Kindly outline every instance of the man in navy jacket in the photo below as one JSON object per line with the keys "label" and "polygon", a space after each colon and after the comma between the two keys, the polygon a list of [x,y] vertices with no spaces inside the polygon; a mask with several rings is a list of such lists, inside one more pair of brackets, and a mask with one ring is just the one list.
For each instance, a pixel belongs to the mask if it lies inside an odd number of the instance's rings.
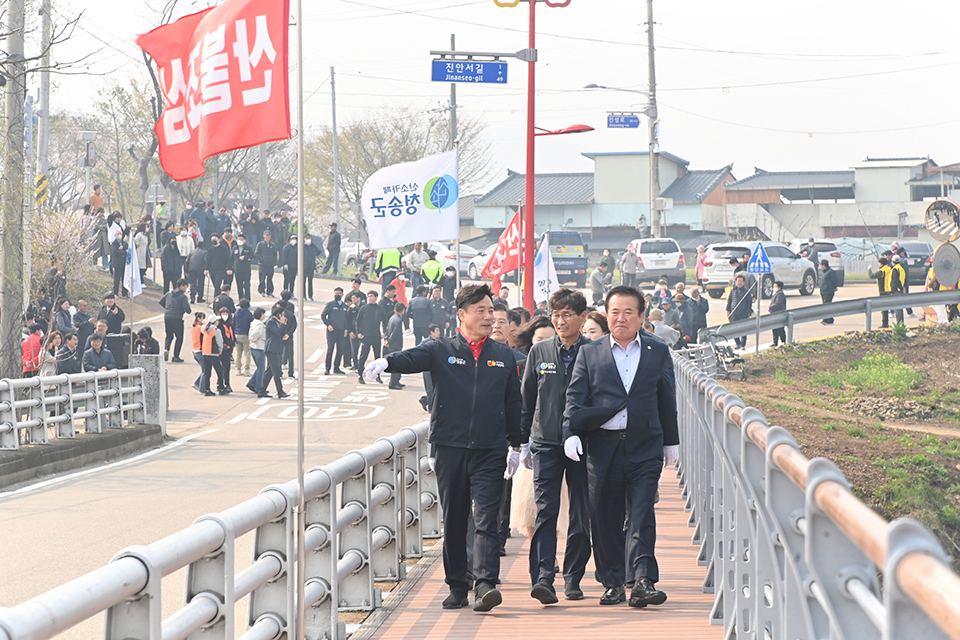
{"label": "man in navy jacket", "polygon": [[575,362],[564,411],[565,454],[574,461],[583,454],[583,439],[587,441],[587,464],[593,543],[598,579],[606,589],[599,604],[614,605],[626,599],[624,586],[628,577],[635,578],[629,604],[635,608],[664,603],[667,594],[656,589],[659,572],[654,550],[656,541],[655,498],[662,467],[677,461],[679,440],[676,405],[674,371],[668,346],[640,331],[644,318],[644,298],[633,287],[619,286],[609,290],[605,303],[611,335],[582,347]]}
{"label": "man in navy jacket", "polygon": [[444,569],[450,594],[443,602],[444,609],[458,609],[468,604],[466,533],[472,497],[474,504],[476,532],[474,541],[475,611],[488,611],[502,602],[502,597],[495,587],[500,570],[499,514],[505,476],[510,478],[519,466],[521,397],[517,367],[512,348],[489,339],[493,324],[492,293],[487,285],[470,285],[462,288],[456,299],[461,331],[454,337],[431,340],[407,350],[392,353],[369,364],[364,374],[371,380],[384,371],[409,374],[429,371],[435,384],[431,407],[430,441],[436,451],[434,463],[444,521]]}

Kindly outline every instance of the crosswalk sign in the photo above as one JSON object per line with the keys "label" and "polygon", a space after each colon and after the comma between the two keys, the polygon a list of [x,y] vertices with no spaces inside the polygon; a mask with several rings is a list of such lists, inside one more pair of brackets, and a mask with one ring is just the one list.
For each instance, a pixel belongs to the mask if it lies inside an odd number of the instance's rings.
{"label": "crosswalk sign", "polygon": [[764,274],[771,273],[771,266],[770,261],[763,247],[762,243],[758,243],[748,262],[747,269],[748,273],[755,274]]}

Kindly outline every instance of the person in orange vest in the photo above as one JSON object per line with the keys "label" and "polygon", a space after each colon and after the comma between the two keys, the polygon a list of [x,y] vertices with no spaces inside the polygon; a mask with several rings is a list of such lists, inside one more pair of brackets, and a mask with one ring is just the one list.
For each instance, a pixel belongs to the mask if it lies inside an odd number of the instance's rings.
{"label": "person in orange vest", "polygon": [[203,365],[201,339],[201,334],[206,316],[205,312],[199,311],[194,314],[195,318],[194,322],[191,328],[191,333],[194,359],[201,368],[201,373],[192,384],[193,388],[199,391],[203,375],[202,372]]}
{"label": "person in orange vest", "polygon": [[223,336],[215,318],[211,317],[203,324],[200,334],[202,359],[203,363],[200,387],[200,394],[206,396],[216,395],[210,390],[211,372],[215,370],[218,376],[217,390],[221,395],[225,395],[224,376],[221,364],[220,357],[223,346]]}

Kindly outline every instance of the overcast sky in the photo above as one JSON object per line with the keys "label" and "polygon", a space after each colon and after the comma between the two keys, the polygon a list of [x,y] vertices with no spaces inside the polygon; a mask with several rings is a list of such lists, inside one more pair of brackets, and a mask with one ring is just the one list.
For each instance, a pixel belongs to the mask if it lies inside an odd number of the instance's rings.
{"label": "overcast sky", "polygon": [[[960,2],[943,0],[912,3],[809,0],[787,3],[762,0],[658,0],[654,5],[661,149],[690,161],[690,169],[720,168],[732,162],[737,179],[752,175],[755,166],[770,170],[842,170],[867,157],[929,156],[939,164],[960,162],[957,140]],[[491,0],[305,0],[305,113],[308,129],[331,122],[329,67],[335,65],[339,123],[379,117],[385,108],[435,109],[449,101],[449,84],[430,82],[430,49],[448,49],[452,33],[460,50],[512,52],[527,47],[528,5],[501,9]],[[607,110],[642,110],[646,98],[640,94],[582,89],[588,83],[645,91],[647,80],[645,4],[642,0],[573,0],[566,9],[537,4],[537,126],[555,130],[575,123],[593,126],[596,132],[537,139],[537,172],[593,171],[593,163],[580,153],[647,150],[646,120],[635,130],[606,129]],[[96,78],[60,77],[53,108],[81,109],[92,88],[141,73],[134,36],[157,25],[151,7],[162,0],[52,0],[60,14],[85,12],[74,38],[56,53],[64,61],[101,47],[87,68],[110,76]],[[461,113],[480,116],[486,123],[498,182],[508,169],[525,170],[526,63],[511,60],[507,85],[457,85]],[[181,0],[181,15],[205,8],[208,2]],[[291,82],[291,105],[295,109],[295,81]],[[291,65],[295,64],[294,41],[291,35]]]}

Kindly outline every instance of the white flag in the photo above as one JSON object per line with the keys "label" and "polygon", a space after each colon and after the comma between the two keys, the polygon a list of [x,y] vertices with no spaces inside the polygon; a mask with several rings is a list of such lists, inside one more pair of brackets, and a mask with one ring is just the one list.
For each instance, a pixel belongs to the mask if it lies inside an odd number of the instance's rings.
{"label": "white flag", "polygon": [[123,279],[123,285],[129,292],[130,297],[133,298],[142,293],[142,285],[139,267],[139,262],[136,250],[135,242],[131,240],[129,243]]}
{"label": "white flag", "polygon": [[394,165],[380,169],[367,180],[364,186],[361,205],[369,237],[369,248],[374,249],[392,248],[421,241],[438,241],[459,239],[458,184],[458,151],[454,150],[415,161]]}
{"label": "white flag", "polygon": [[547,301],[552,293],[560,289],[560,285],[557,276],[549,246],[549,232],[546,234],[534,261],[534,301],[538,303],[543,301]]}

